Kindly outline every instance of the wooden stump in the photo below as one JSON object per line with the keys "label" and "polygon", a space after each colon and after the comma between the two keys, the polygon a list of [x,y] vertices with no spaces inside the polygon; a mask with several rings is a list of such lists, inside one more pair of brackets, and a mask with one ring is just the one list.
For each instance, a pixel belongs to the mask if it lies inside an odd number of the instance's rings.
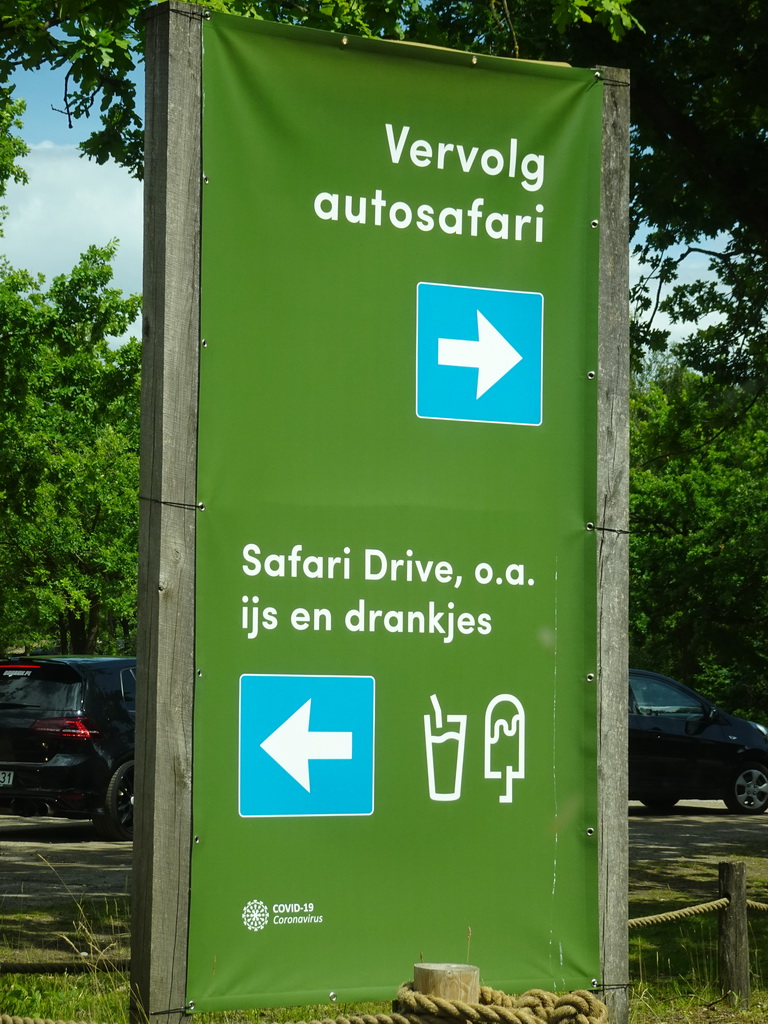
{"label": "wooden stump", "polygon": [[414,967],[414,989],[422,994],[465,1003],[478,1003],[480,986],[479,981],[479,967],[470,965],[446,963],[416,963]]}

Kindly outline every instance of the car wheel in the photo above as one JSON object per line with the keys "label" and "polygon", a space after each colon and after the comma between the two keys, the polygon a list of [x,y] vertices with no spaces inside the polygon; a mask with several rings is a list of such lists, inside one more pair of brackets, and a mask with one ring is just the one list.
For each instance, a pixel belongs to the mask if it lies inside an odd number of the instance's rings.
{"label": "car wheel", "polygon": [[679,798],[650,798],[642,799],[639,801],[650,810],[660,813],[668,813],[679,802]]}
{"label": "car wheel", "polygon": [[768,808],[768,768],[762,764],[749,762],[740,765],[732,777],[727,791],[723,798],[726,805],[732,812],[744,814],[760,814]]}
{"label": "car wheel", "polygon": [[95,816],[92,820],[96,830],[103,839],[123,841],[133,839],[134,772],[134,761],[127,761],[118,767],[111,778],[105,794],[103,813]]}

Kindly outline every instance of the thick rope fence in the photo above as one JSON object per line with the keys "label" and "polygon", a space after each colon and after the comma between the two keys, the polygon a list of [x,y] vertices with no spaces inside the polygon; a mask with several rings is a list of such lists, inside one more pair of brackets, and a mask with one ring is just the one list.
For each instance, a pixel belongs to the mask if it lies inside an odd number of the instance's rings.
{"label": "thick rope fence", "polygon": [[[608,1024],[608,1008],[590,991],[580,990],[562,995],[535,989],[518,996],[511,995],[486,987],[480,987],[480,1003],[465,1003],[422,994],[413,990],[413,983],[409,982],[399,988],[393,1013],[350,1015],[299,1022],[295,1024],[447,1024],[567,1024]],[[86,1024],[86,1022],[67,1022],[41,1018],[30,1018],[0,1014],[0,1024]]]}
{"label": "thick rope fence", "polygon": [[[727,908],[731,902],[728,897],[722,897],[717,900],[655,915],[630,919],[627,926],[630,930],[679,920],[713,911],[721,910]],[[753,900],[747,900],[746,905],[748,909],[759,911],[768,912],[768,904],[761,903]]]}
{"label": "thick rope fence", "polygon": [[409,1011],[403,1015],[409,1024],[436,1024],[447,1020],[459,1024],[558,1024],[563,1021],[578,1024],[605,1024],[608,1019],[607,1007],[591,991],[581,990],[561,995],[536,989],[531,990],[520,996],[514,996],[486,987],[480,987],[480,1003],[470,1004],[446,1000],[414,991],[412,982],[399,989],[397,1000],[400,1009]]}
{"label": "thick rope fence", "polygon": [[730,900],[726,896],[714,901],[663,913],[628,920],[628,928],[631,930],[654,925],[676,921],[713,911],[724,909],[729,906]]}
{"label": "thick rope fence", "polygon": [[[407,982],[398,990],[392,1013],[345,1015],[308,1021],[298,1021],[293,1024],[557,1024],[608,1024],[608,1009],[592,991],[580,990],[560,995],[535,988],[517,997],[485,986],[480,988],[480,1003],[465,1003],[422,994],[414,990],[413,982]],[[725,895],[719,899],[667,912],[630,919],[627,924],[630,930],[678,921],[715,911],[726,911],[732,904],[731,896]],[[0,1013],[0,1024],[87,1024],[79,1022],[15,1016]],[[759,912],[768,912],[768,904],[746,898],[741,904],[747,909]],[[128,964],[120,964],[120,970]],[[34,965],[41,969],[46,965]]]}
{"label": "thick rope fence", "polygon": [[748,1006],[750,997],[750,956],[748,922],[748,911],[768,912],[768,904],[746,898],[746,863],[733,861],[719,863],[720,899],[657,914],[630,919],[627,924],[630,931],[641,928],[681,921],[695,916],[717,911],[719,915],[718,924],[718,953],[717,960],[720,986],[732,1005]]}

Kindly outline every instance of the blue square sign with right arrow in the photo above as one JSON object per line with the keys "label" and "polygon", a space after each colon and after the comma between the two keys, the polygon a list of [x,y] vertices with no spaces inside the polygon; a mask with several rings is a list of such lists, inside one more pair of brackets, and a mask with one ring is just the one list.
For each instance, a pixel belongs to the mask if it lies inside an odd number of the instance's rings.
{"label": "blue square sign with right arrow", "polygon": [[543,296],[539,293],[480,288],[422,282],[417,287],[417,416],[425,418],[538,426],[542,424],[543,324]]}

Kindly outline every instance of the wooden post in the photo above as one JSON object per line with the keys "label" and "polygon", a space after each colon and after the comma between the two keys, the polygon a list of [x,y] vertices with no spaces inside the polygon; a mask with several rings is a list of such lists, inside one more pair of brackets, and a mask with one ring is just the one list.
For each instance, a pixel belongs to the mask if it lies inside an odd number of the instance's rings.
{"label": "wooden post", "polygon": [[719,867],[719,886],[720,896],[729,898],[729,906],[719,911],[719,935],[718,954],[721,985],[731,1004],[749,1008],[750,999],[749,951],[748,936],[746,890],[746,864],[742,862],[720,862]]}
{"label": "wooden post", "polygon": [[200,209],[201,8],[172,1],[149,9],[147,20],[145,158],[144,281],[139,566],[139,606],[136,789],[132,916],[131,1017],[133,1021],[179,1022],[182,1018],[185,998],[191,814],[191,748],[194,665],[194,558],[195,534]]}
{"label": "wooden post", "polygon": [[478,1003],[480,993],[479,968],[471,965],[447,963],[416,963],[414,967],[414,990],[422,994],[465,1003]]}
{"label": "wooden post", "polygon": [[598,558],[598,724],[600,804],[599,847],[600,925],[602,996],[608,1007],[611,1024],[625,1024],[628,1019],[628,945],[627,918],[628,862],[627,805],[628,577],[629,383],[629,252],[628,205],[629,183],[629,72],[620,69],[597,68],[604,83],[600,258],[598,404],[598,487],[597,496]]}

